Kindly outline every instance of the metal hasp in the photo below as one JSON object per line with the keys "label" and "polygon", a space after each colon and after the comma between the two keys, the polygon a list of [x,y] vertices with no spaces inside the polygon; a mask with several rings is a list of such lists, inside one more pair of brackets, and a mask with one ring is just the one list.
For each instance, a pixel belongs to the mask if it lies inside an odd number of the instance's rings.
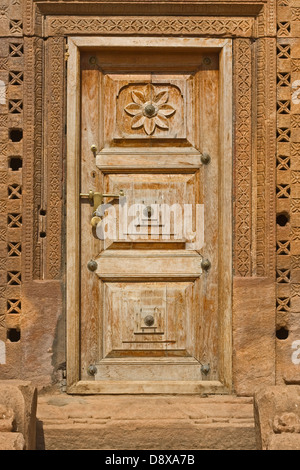
{"label": "metal hasp", "polygon": [[101,216],[100,218],[98,214],[97,216],[97,208],[103,204],[103,199],[109,197],[113,198],[117,198],[124,197],[124,191],[120,190],[119,194],[105,194],[97,192],[90,190],[88,194],[82,193],[80,193],[80,197],[83,198],[88,198],[89,200],[93,205],[93,212],[91,221],[91,225],[95,228],[100,221],[101,221]]}

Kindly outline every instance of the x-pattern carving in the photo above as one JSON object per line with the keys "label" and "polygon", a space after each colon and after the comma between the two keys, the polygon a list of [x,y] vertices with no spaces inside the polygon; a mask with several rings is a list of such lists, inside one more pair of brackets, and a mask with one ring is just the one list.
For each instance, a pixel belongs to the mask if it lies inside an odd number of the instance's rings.
{"label": "x-pattern carving", "polygon": [[292,227],[291,232],[291,239],[294,240],[300,240],[300,227]]}
{"label": "x-pattern carving", "polygon": [[277,185],[277,197],[280,198],[289,198],[290,194],[290,185],[286,184],[281,184]]}
{"label": "x-pattern carving", "polygon": [[21,300],[19,299],[8,299],[7,302],[7,313],[21,313]]}
{"label": "x-pattern carving", "polygon": [[290,136],[291,132],[289,128],[278,128],[277,134],[277,138],[278,142],[289,142],[290,140]]}
{"label": "x-pattern carving", "polygon": [[10,85],[22,85],[23,81],[23,72],[12,71],[9,73],[9,77]]}
{"label": "x-pattern carving", "polygon": [[289,170],[290,168],[290,157],[286,156],[278,156],[277,163],[278,167],[277,165],[278,170]]}
{"label": "x-pattern carving", "polygon": [[290,242],[288,241],[278,241],[277,244],[277,254],[280,255],[289,255],[290,253]]}
{"label": "x-pattern carving", "polygon": [[289,283],[290,281],[290,270],[288,269],[277,269],[277,282],[280,283]]}
{"label": "x-pattern carving", "polygon": [[277,105],[278,107],[278,113],[281,114],[290,114],[290,101],[278,101]]}
{"label": "x-pattern carving", "polygon": [[291,76],[291,74],[289,73],[278,73],[277,80],[278,78],[278,86],[287,87],[285,86],[290,86]]}
{"label": "x-pattern carving", "polygon": [[23,54],[23,46],[22,42],[21,44],[10,43],[10,55],[13,57],[21,57]]}
{"label": "x-pattern carving", "polygon": [[21,227],[22,225],[22,218],[21,214],[8,214],[8,227],[10,228],[17,227]]}
{"label": "x-pattern carving", "polygon": [[9,257],[16,256],[20,256],[21,254],[21,243],[19,242],[9,242],[8,245],[8,255]]}
{"label": "x-pattern carving", "polygon": [[278,45],[277,54],[278,52],[278,58],[281,58],[285,59],[290,58],[290,45]]}
{"label": "x-pattern carving", "polygon": [[300,199],[292,199],[291,202],[291,209],[292,213],[299,213],[300,211]]}
{"label": "x-pattern carving", "polygon": [[23,101],[21,100],[9,100],[9,109],[10,113],[16,114],[20,114],[22,112],[23,108]]}
{"label": "x-pattern carving", "polygon": [[9,285],[20,285],[21,283],[21,272],[11,271],[7,273],[7,280]]}
{"label": "x-pattern carving", "polygon": [[289,22],[279,22],[278,25],[278,35],[283,36],[288,36],[290,33],[291,26]]}
{"label": "x-pattern carving", "polygon": [[293,255],[295,256],[291,256],[291,265],[292,269],[299,269],[300,267],[300,255]]}
{"label": "x-pattern carving", "polygon": [[22,20],[11,20],[10,23],[10,32],[14,34],[17,33],[22,33],[22,29],[23,25],[22,24]]}
{"label": "x-pattern carving", "polygon": [[292,116],[291,120],[291,124],[292,128],[300,128],[300,115],[298,114],[296,114]]}
{"label": "x-pattern carving", "polygon": [[277,311],[280,311],[285,312],[290,310],[290,298],[286,297],[280,297],[282,298],[277,298]]}
{"label": "x-pattern carving", "polygon": [[8,186],[9,199],[19,199],[21,196],[21,185],[15,184]]}

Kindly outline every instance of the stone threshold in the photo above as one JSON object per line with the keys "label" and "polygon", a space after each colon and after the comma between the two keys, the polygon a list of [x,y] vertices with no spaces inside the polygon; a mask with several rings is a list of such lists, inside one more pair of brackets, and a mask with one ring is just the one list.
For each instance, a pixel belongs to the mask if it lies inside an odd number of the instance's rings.
{"label": "stone threshold", "polygon": [[125,395],[109,396],[105,395],[89,396],[72,396],[60,393],[38,396],[37,417],[37,450],[56,450],[256,450],[253,398],[230,396],[189,396]]}

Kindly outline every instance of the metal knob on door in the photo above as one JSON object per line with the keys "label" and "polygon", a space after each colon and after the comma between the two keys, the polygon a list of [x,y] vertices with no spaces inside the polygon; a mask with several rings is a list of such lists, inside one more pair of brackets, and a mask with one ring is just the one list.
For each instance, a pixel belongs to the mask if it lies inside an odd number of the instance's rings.
{"label": "metal knob on door", "polygon": [[211,158],[209,154],[205,153],[204,152],[201,156],[201,161],[204,165],[208,165],[211,161]]}
{"label": "metal knob on door", "polygon": [[210,260],[206,259],[203,259],[201,265],[201,266],[204,271],[208,271],[211,267],[211,263]]}

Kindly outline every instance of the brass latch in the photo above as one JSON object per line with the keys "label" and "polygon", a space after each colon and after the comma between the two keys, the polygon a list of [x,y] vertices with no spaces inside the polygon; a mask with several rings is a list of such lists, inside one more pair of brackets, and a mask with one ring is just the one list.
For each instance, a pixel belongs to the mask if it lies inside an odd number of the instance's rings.
{"label": "brass latch", "polygon": [[97,192],[90,190],[88,194],[80,193],[80,197],[83,198],[88,198],[89,200],[93,205],[93,212],[91,221],[91,225],[95,228],[100,221],[101,221],[101,217],[97,214],[97,208],[103,204],[103,199],[108,197],[113,198],[117,198],[124,197],[125,195],[123,190],[120,190],[119,194],[105,194]]}

